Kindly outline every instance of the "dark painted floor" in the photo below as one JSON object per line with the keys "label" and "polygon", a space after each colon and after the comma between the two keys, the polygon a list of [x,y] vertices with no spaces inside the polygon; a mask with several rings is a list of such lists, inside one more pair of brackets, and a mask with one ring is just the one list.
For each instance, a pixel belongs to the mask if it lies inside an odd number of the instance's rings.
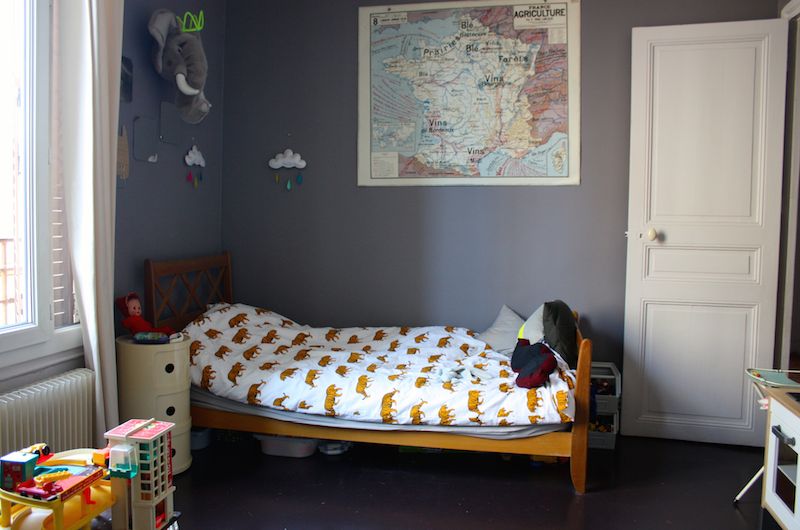
{"label": "dark painted floor", "polygon": [[548,529],[754,529],[760,527],[760,480],[735,508],[731,500],[762,463],[761,449],[651,439],[618,437],[616,451],[590,450],[589,493],[581,497],[573,494],[566,463],[534,465],[524,456],[505,460],[498,455],[470,453],[403,453],[392,447],[357,445],[348,453],[333,458],[319,453],[303,460],[262,455],[256,441],[244,435],[217,433],[210,448],[194,452],[192,468],[176,477],[175,507],[182,512],[180,529],[384,529],[388,528],[503,529],[525,528]]}

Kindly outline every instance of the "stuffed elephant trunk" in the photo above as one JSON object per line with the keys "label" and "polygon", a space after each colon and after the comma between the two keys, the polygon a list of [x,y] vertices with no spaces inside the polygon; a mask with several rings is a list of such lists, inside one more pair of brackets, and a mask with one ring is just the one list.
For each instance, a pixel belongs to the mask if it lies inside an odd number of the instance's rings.
{"label": "stuffed elephant trunk", "polygon": [[174,75],[174,80],[178,89],[185,95],[192,96],[199,94],[203,88],[207,77],[208,67],[205,54],[198,38],[187,34],[182,34],[175,37],[178,54],[182,60],[176,61],[172,72]]}

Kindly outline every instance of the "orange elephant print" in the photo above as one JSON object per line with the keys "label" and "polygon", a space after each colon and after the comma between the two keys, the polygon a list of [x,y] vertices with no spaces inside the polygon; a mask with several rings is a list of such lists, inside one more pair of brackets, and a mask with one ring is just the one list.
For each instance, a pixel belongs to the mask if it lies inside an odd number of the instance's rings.
{"label": "orange elephant print", "polygon": [[567,392],[568,391],[560,390],[555,393],[554,400],[562,423],[567,423],[572,421],[572,418],[571,418],[563,412],[568,406],[569,400],[569,396]]}
{"label": "orange elephant print", "polygon": [[260,355],[260,347],[257,345],[247,349],[243,352],[243,356],[247,361],[251,360],[259,355]]}
{"label": "orange elephant print", "polygon": [[427,341],[428,339],[428,334],[427,332],[416,336],[414,340],[418,344],[420,344]]}
{"label": "orange elephant print", "polygon": [[296,372],[297,372],[298,368],[289,368],[280,373],[280,378],[283,382],[284,381],[289,378],[293,377]]}
{"label": "orange elephant print", "polygon": [[399,333],[403,336],[407,336],[410,330],[410,327],[404,327],[401,327]]}
{"label": "orange elephant print", "polygon": [[348,343],[349,344],[355,344],[359,343],[359,339],[357,335],[353,335],[349,338]]}
{"label": "orange elephant print", "polygon": [[358,379],[356,387],[356,393],[362,395],[364,400],[370,396],[365,392],[370,385],[372,381],[367,375],[361,375]]}
{"label": "orange elephant print", "polygon": [[364,354],[356,352],[352,352],[349,357],[347,361],[349,363],[357,363],[364,359]]}
{"label": "orange elephant print", "polygon": [[386,378],[390,381],[396,381],[403,378],[405,374],[406,373],[402,371],[398,373],[389,376]]}
{"label": "orange elephant print", "polygon": [[247,395],[247,402],[252,405],[261,405],[260,396],[260,387],[266,382],[262,381],[261,382],[250,385]]}
{"label": "orange elephant print", "polygon": [[326,392],[326,397],[324,403],[324,407],[327,416],[335,416],[337,415],[334,407],[339,403],[337,398],[341,397],[341,389],[336,387],[336,386],[332,384],[327,387]]}
{"label": "orange elephant print", "polygon": [[241,344],[252,337],[247,329],[248,328],[242,328],[236,333],[232,339],[233,343]]}
{"label": "orange elephant print", "polygon": [[307,340],[311,335],[307,333],[301,332],[296,335],[297,336],[293,339],[292,344],[294,346],[299,346],[306,345],[307,341]]}
{"label": "orange elephant print", "polygon": [[301,361],[306,359],[309,358],[311,349],[302,349],[294,356],[294,360],[297,361]]}
{"label": "orange elephant print", "polygon": [[446,332],[450,334],[454,333],[454,332],[456,328],[453,326],[447,326],[444,328]]}
{"label": "orange elephant print", "polygon": [[270,310],[258,307],[254,308],[257,315],[261,316],[263,315],[273,313]]}
{"label": "orange elephant print", "polygon": [[381,402],[381,417],[383,423],[391,424],[398,423],[394,416],[398,411],[393,408],[395,403],[393,398],[398,391],[395,389],[392,391],[384,395]]}
{"label": "orange elephant print", "polygon": [[467,343],[463,343],[459,348],[465,355],[468,355],[469,353],[470,347]]}
{"label": "orange elephant print", "polygon": [[527,406],[530,412],[534,413],[542,404],[542,399],[539,394],[536,388],[527,391]]}
{"label": "orange elephant print", "polygon": [[384,339],[387,335],[387,333],[383,330],[381,329],[377,331],[376,332],[373,338],[373,341],[380,341]]}
{"label": "orange elephant print", "polygon": [[202,389],[209,390],[213,385],[213,381],[216,377],[216,373],[213,369],[211,365],[208,365],[203,368],[202,373],[200,385]]}
{"label": "orange elephant print", "polygon": [[373,363],[366,368],[366,371],[374,373],[375,372],[377,368],[377,364]]}
{"label": "orange elephant print", "polygon": [[350,368],[346,367],[348,366],[341,365],[336,368],[335,372],[342,377],[346,377],[346,375],[350,372]]}
{"label": "orange elephant print", "polygon": [[280,364],[279,362],[269,362],[269,361],[264,363],[258,368],[261,370],[270,370],[274,367]]}
{"label": "orange elephant print", "polygon": [[341,330],[339,329],[331,328],[326,334],[325,336],[326,340],[330,342],[338,340]]}
{"label": "orange elephant print", "polygon": [[416,381],[415,382],[415,387],[417,388],[421,388],[425,386],[428,382],[428,378],[424,377],[417,377]]}
{"label": "orange elephant print", "polygon": [[564,371],[559,368],[558,370],[558,374],[559,378],[566,382],[569,389],[574,389],[575,385],[575,384],[572,378],[567,375]]}
{"label": "orange elephant print", "polygon": [[305,383],[312,387],[316,387],[314,383],[319,376],[320,374],[319,370],[315,370],[311,369],[313,370],[309,370],[307,374],[305,379]]}
{"label": "orange elephant print", "polygon": [[450,342],[452,338],[452,337],[448,336],[446,337],[440,338],[438,342],[437,343],[437,347],[441,348],[445,348],[450,346]]}
{"label": "orange elephant print", "polygon": [[289,351],[289,346],[287,345],[280,345],[274,350],[273,354],[276,355],[280,355],[285,354]]}
{"label": "orange elephant print", "polygon": [[449,409],[446,405],[442,405],[440,409],[438,414],[440,421],[440,425],[451,425],[455,419],[454,409]]}
{"label": "orange elephant print", "polygon": [[407,354],[410,355],[415,355],[419,352],[419,348],[413,347],[409,347],[407,350]]}
{"label": "orange elephant print", "polygon": [[268,344],[273,344],[276,340],[280,338],[277,333],[275,329],[271,330],[261,339],[261,343]]}
{"label": "orange elephant print", "polygon": [[295,323],[291,320],[287,319],[282,319],[281,322],[280,326],[285,328],[294,326]]}
{"label": "orange elephant print", "polygon": [[481,396],[482,391],[476,390],[470,390],[468,393],[468,410],[475,413],[479,415],[484,414],[478,408],[483,404],[483,400]]}
{"label": "orange elephant print", "polygon": [[507,393],[513,391],[514,387],[514,385],[509,383],[500,383],[499,388],[500,392],[501,392]]}
{"label": "orange elephant print", "polygon": [[232,350],[228,347],[224,345],[222,345],[215,353],[214,355],[219,358],[224,360],[226,355],[230,353],[231,353]]}
{"label": "orange elephant print", "polygon": [[204,332],[207,337],[213,340],[214,339],[218,338],[218,337],[223,334],[219,331],[215,329],[210,329]]}
{"label": "orange elephant print", "polygon": [[201,314],[192,321],[192,324],[196,326],[200,326],[207,322],[211,321],[210,320],[205,314]]}
{"label": "orange elephant print", "polygon": [[325,355],[318,361],[318,365],[322,367],[325,367],[329,365],[333,360],[331,356],[329,355]]}
{"label": "orange elephant print", "polygon": [[421,409],[423,405],[428,403],[424,400],[416,404],[411,408],[410,415],[413,425],[418,425],[422,424],[425,416],[424,412]]}
{"label": "orange elephant print", "polygon": [[190,365],[196,365],[195,360],[194,360],[201,350],[205,349],[205,346],[199,341],[193,341],[190,347]]}
{"label": "orange elephant print", "polygon": [[245,370],[244,365],[240,362],[236,362],[231,369],[228,374],[228,379],[232,382],[233,386],[238,386],[238,378]]}
{"label": "orange elephant print", "polygon": [[240,313],[235,316],[229,320],[229,324],[230,328],[239,327],[250,321],[245,313]]}
{"label": "orange elephant print", "polygon": [[273,407],[288,410],[286,406],[284,404],[285,400],[288,399],[289,396],[284,393],[282,397],[276,398],[273,402]]}
{"label": "orange elephant print", "polygon": [[438,355],[433,355],[429,356],[428,361],[428,363],[435,364],[433,363],[437,363],[442,356],[442,354],[436,354]]}
{"label": "orange elephant print", "polygon": [[307,410],[311,408],[312,408],[310,404],[309,406],[306,402],[307,401],[301,401],[298,405],[298,409]]}
{"label": "orange elephant print", "polygon": [[393,340],[390,344],[388,351],[393,352],[395,352],[399,346],[399,340]]}

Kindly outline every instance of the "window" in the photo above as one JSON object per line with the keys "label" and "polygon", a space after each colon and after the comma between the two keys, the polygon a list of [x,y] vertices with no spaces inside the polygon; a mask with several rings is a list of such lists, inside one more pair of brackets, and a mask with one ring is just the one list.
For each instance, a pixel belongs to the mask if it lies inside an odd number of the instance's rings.
{"label": "window", "polygon": [[4,0],[4,16],[0,18],[0,45],[8,52],[0,55],[0,109],[0,244],[0,353],[14,350],[23,354],[22,358],[42,355],[77,346],[80,342],[74,299],[74,291],[66,244],[63,187],[56,174],[52,179],[48,162],[50,127],[50,6],[47,0]]}

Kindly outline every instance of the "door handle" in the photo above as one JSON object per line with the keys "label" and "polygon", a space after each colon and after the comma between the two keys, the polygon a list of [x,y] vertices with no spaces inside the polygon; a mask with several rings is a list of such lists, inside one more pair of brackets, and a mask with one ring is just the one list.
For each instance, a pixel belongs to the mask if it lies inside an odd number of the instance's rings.
{"label": "door handle", "polygon": [[783,443],[791,447],[795,445],[795,438],[789,436],[780,429],[782,428],[778,425],[773,425],[771,428],[772,433]]}
{"label": "door handle", "polygon": [[648,231],[647,234],[647,238],[651,241],[655,241],[658,237],[658,233],[655,229],[651,227]]}

